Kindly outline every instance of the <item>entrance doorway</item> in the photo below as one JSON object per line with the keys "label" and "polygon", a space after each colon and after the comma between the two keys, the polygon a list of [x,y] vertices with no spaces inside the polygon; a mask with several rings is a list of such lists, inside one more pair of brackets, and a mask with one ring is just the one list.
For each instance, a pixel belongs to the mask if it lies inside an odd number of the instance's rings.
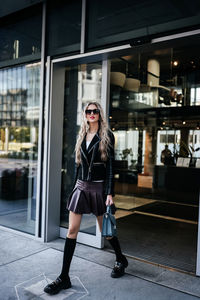
{"label": "entrance doorway", "polygon": [[115,202],[118,209],[116,217],[118,218],[118,233],[125,253],[138,259],[194,273],[196,268],[199,197],[200,157],[200,83],[199,79],[200,69],[198,54],[200,46],[200,39],[191,39],[191,44],[183,45],[178,43],[174,46],[164,46],[150,50],[138,50],[128,55],[115,58],[111,60],[110,84],[110,109],[109,114],[110,126],[115,136],[116,143],[115,148]]}
{"label": "entrance doorway", "polygon": [[[75,150],[76,138],[80,128],[82,117],[82,110],[86,103],[90,101],[95,101],[102,102],[102,62],[96,62],[94,63],[87,63],[65,67],[64,101],[63,135],[62,162],[62,173],[61,196],[60,224],[61,228],[60,233],[61,237],[65,237],[67,233],[69,212],[66,208],[67,203],[67,199],[74,185],[75,161]],[[83,215],[80,230],[78,236],[78,241],[82,243],[98,247],[102,247],[102,240],[95,216],[91,214],[92,215]]]}
{"label": "entrance doorway", "polygon": [[[117,207],[118,233],[124,252],[130,256],[153,263],[175,268],[183,271],[195,273],[195,267],[199,275],[198,266],[197,244],[198,226],[199,192],[199,141],[200,124],[199,71],[198,50],[200,46],[200,41],[196,35],[195,39],[190,38],[190,45],[186,45],[183,41],[176,41],[176,46],[167,44],[158,46],[154,45],[147,48],[131,49],[113,54],[110,61],[106,60],[101,63],[102,58],[99,54],[97,62],[87,63],[92,60],[92,53],[78,61],[76,57],[72,60],[62,59],[54,61],[52,86],[51,133],[50,137],[52,146],[49,162],[53,167],[53,171],[49,181],[49,200],[51,211],[48,221],[59,226],[60,236],[65,238],[68,224],[66,206],[66,201],[73,185],[74,169],[74,155],[73,150],[79,125],[78,120],[83,103],[94,98],[84,98],[88,91],[95,90],[88,82],[98,69],[98,79],[100,90],[99,98],[105,110],[108,108],[108,119],[116,140],[115,151],[116,158],[115,165],[115,202]],[[87,222],[83,222],[78,241],[101,248],[103,244],[95,219],[88,217]],[[70,112],[73,112],[74,119],[70,122]],[[110,95],[107,87],[108,83],[110,88]]]}

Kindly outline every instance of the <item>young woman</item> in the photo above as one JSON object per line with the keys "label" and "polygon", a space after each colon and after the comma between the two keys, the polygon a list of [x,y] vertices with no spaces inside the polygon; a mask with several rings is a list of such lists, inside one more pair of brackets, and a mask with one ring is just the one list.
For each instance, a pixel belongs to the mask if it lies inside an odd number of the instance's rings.
{"label": "young woman", "polygon": [[[76,170],[75,183],[71,194],[69,198],[67,207],[70,212],[69,215],[69,227],[64,249],[63,264],[61,273],[58,278],[44,288],[45,293],[56,294],[61,290],[70,288],[71,284],[69,274],[69,270],[76,244],[77,235],[79,231],[82,215],[92,213],[97,217],[98,224],[101,232],[102,228],[103,215],[106,210],[106,206],[114,204],[113,199],[114,194],[113,179],[114,142],[114,134],[108,129],[108,125],[104,117],[102,108],[98,102],[91,102],[85,106],[83,113],[83,119],[75,149],[76,157]],[[113,237],[108,240],[115,252],[116,256],[116,261],[113,269],[111,273],[111,277],[116,278],[123,276],[125,269],[129,265],[126,257],[122,254],[119,242],[117,237]]]}

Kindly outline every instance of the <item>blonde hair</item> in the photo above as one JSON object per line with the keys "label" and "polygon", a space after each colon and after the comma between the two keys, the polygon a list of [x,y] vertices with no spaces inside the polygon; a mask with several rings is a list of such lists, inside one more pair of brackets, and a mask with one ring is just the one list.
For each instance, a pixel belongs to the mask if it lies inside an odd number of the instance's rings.
{"label": "blonde hair", "polygon": [[77,142],[75,148],[75,160],[77,164],[81,164],[81,155],[80,150],[82,142],[89,129],[89,125],[87,120],[86,117],[86,109],[88,109],[89,105],[95,105],[98,110],[99,108],[100,113],[99,114],[99,135],[101,140],[99,144],[99,148],[101,155],[101,157],[102,161],[106,161],[108,156],[108,147],[112,147],[110,139],[108,133],[110,129],[109,130],[108,124],[104,116],[104,113],[101,105],[97,102],[90,102],[88,103],[87,103],[83,110],[82,121],[78,136]]}

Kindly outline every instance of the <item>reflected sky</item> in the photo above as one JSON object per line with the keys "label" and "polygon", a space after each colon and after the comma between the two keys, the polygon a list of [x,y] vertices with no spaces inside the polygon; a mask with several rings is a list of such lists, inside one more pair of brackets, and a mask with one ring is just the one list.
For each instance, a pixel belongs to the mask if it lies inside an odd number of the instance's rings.
{"label": "reflected sky", "polygon": [[0,95],[6,96],[10,91],[13,94],[22,91],[27,91],[27,101],[28,107],[33,106],[39,106],[39,99],[40,77],[40,67],[41,63],[39,62],[37,63],[31,64],[0,70]]}

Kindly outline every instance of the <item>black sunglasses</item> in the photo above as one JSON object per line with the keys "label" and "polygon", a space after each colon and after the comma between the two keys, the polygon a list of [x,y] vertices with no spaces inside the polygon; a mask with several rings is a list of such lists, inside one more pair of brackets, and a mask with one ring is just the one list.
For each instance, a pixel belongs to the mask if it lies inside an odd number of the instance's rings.
{"label": "black sunglasses", "polygon": [[93,114],[99,114],[100,112],[100,110],[98,109],[86,109],[85,113],[86,111],[86,114],[90,114],[89,115],[93,112]]}

